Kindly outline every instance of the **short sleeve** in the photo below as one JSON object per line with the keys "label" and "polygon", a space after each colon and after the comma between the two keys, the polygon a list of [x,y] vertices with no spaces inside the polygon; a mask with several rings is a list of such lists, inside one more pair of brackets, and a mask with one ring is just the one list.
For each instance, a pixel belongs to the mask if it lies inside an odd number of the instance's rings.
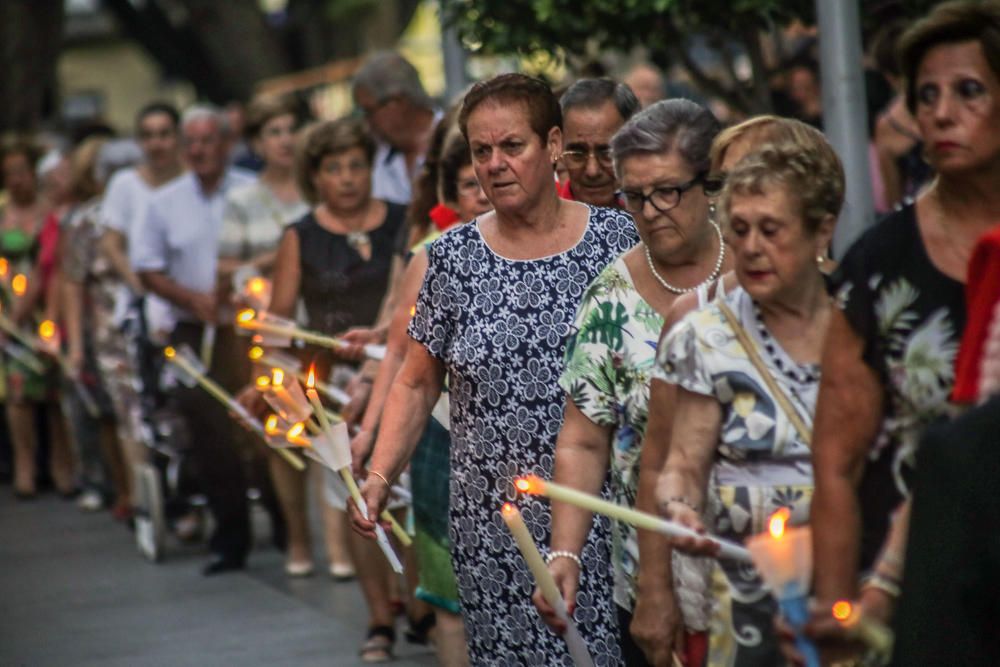
{"label": "short sleeve", "polygon": [[881,339],[878,330],[875,308],[878,287],[882,277],[868,259],[868,248],[871,237],[866,235],[854,243],[848,250],[830,280],[829,287],[836,306],[844,315],[850,327],[863,342],[863,361],[884,377],[885,371],[879,344]]}
{"label": "short sleeve", "polygon": [[443,249],[432,244],[428,251],[428,266],[408,330],[408,335],[426,348],[431,356],[443,361],[451,339],[454,327],[454,311],[458,302],[455,282],[449,279],[450,273],[444,265],[447,249]]}
{"label": "short sleeve", "polygon": [[613,408],[617,402],[615,380],[617,374],[614,367],[612,349],[602,341],[607,338],[594,335],[594,328],[601,325],[595,318],[603,304],[595,295],[600,291],[596,282],[589,287],[577,312],[572,333],[568,336],[564,370],[559,379],[559,384],[577,408],[595,424],[606,426],[616,425],[616,412]]}
{"label": "short sleeve", "polygon": [[139,271],[160,271],[166,269],[167,261],[166,224],[155,201],[147,207],[144,221],[137,226],[137,230],[133,241],[135,249],[134,260],[134,268]]}
{"label": "short sleeve", "polygon": [[129,231],[128,208],[129,189],[125,172],[121,172],[113,176],[102,201],[100,222],[103,227],[116,231],[127,237]]}
{"label": "short sleeve", "polygon": [[706,358],[704,344],[699,340],[697,327],[691,317],[699,313],[695,311],[682,320],[665,335],[658,347],[655,367],[654,378],[668,383],[677,385],[693,393],[704,395],[714,395],[713,385]]}

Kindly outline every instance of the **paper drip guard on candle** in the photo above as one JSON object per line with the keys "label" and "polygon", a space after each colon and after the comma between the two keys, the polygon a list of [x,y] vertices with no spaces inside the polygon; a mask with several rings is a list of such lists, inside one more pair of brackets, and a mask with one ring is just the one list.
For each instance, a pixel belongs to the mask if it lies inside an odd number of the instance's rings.
{"label": "paper drip guard on candle", "polygon": [[[268,444],[269,440],[266,430],[248,411],[220,386],[207,376],[194,352],[186,344],[177,349],[168,346],[164,351],[164,356],[174,369],[178,380],[190,388],[199,385],[210,395],[221,403],[241,422]],[[282,449],[275,450],[291,465],[298,470],[304,470],[305,466],[302,460],[292,452]]]}
{"label": "paper drip guard on candle", "polygon": [[877,620],[865,615],[859,607],[846,600],[841,600],[834,604],[831,611],[834,618],[847,632],[849,636],[858,638],[877,655],[883,658],[890,658],[894,642],[894,634],[892,630]]}
{"label": "paper drip guard on candle", "polygon": [[785,526],[791,514],[787,508],[781,508],[770,518],[767,532],[749,537],[747,547],[752,555],[754,565],[778,602],[781,612],[795,631],[795,646],[805,661],[806,667],[820,667],[819,655],[815,644],[803,634],[802,630],[810,618],[808,607],[808,595],[812,572],[812,550],[811,529],[807,526],[793,528]]}
{"label": "paper drip guard on candle", "polygon": [[577,667],[593,667],[594,663],[589,651],[573,620],[568,613],[566,605],[551,573],[545,563],[518,509],[510,503],[505,503],[501,509],[502,518],[508,527],[526,563],[546,601],[554,610],[558,618],[566,624],[566,631],[563,636],[572,659]]}
{"label": "paper drip guard on candle", "polygon": [[678,523],[667,520],[655,515],[622,506],[593,495],[555,483],[543,480],[535,475],[529,475],[515,479],[514,485],[517,490],[528,494],[543,495],[553,500],[564,502],[607,516],[639,528],[677,538],[694,538],[711,540],[719,546],[716,558],[748,563],[752,562],[750,552],[740,545],[708,535],[698,533]]}
{"label": "paper drip guard on candle", "polygon": [[271,408],[276,412],[287,422],[291,423],[308,421],[312,414],[313,409],[296,379],[292,377],[290,382],[285,381],[289,378],[281,368],[273,368],[269,387],[264,396]]}
{"label": "paper drip guard on candle", "polygon": [[[287,374],[292,375],[306,383],[308,375],[302,369],[302,364],[296,357],[280,351],[272,350],[265,350],[261,347],[253,346],[250,352],[250,359],[259,364],[272,368],[280,368]],[[315,384],[316,390],[338,405],[345,406],[350,403],[352,397],[343,390],[328,383],[316,380]]]}

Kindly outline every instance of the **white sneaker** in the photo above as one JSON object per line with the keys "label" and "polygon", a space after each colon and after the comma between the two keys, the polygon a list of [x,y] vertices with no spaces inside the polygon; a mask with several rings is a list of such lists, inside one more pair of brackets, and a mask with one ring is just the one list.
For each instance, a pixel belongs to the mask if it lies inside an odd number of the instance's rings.
{"label": "white sneaker", "polygon": [[93,490],[87,490],[82,492],[77,500],[77,506],[80,510],[88,512],[96,512],[102,510],[105,505],[101,494]]}

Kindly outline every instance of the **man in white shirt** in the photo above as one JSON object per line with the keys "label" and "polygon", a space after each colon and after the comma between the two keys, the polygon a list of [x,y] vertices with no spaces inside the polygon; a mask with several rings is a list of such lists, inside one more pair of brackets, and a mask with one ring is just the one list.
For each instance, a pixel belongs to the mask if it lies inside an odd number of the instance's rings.
{"label": "man in white shirt", "polygon": [[[145,218],[147,205],[151,196],[156,189],[179,176],[183,170],[179,148],[179,114],[173,106],[162,102],[154,102],[142,108],[136,116],[136,135],[144,156],[144,163],[137,167],[120,170],[114,174],[109,183],[101,207],[101,222],[105,229],[101,244],[103,250],[124,284],[122,292],[116,305],[116,321],[121,322],[130,303],[145,291],[134,270],[135,248],[134,240],[138,226]],[[145,315],[150,332],[164,334],[173,328],[168,305],[158,297],[151,295],[146,298]]]}
{"label": "man in white shirt", "polygon": [[[253,181],[253,174],[227,166],[230,137],[224,114],[213,107],[195,106],[184,112],[181,124],[182,149],[190,171],[160,188],[150,199],[146,217],[135,235],[134,264],[144,287],[170,303],[176,324],[170,339],[175,346],[186,345],[199,353],[207,327],[217,327],[216,266],[225,195],[231,188]],[[199,388],[178,387],[174,393],[181,413],[188,423],[193,455],[217,526],[209,544],[214,556],[203,572],[208,575],[244,568],[250,545],[249,507],[246,499],[247,483],[233,423],[222,406]],[[231,327],[220,327],[209,372],[231,392],[248,379],[240,376],[241,365],[234,354],[238,349]]]}

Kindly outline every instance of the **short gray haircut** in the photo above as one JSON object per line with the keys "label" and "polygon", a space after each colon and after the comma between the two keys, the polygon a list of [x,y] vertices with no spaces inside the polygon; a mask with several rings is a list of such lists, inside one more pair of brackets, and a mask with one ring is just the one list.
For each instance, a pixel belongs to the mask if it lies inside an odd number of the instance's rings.
{"label": "short gray haircut", "polygon": [[631,88],[627,84],[616,82],[607,78],[581,79],[572,84],[563,94],[559,101],[564,120],[567,112],[575,108],[596,109],[601,107],[608,102],[613,103],[621,118],[626,121],[632,117],[640,108],[640,103]]}
{"label": "short gray haircut", "polygon": [[356,73],[353,82],[353,91],[363,89],[375,98],[377,104],[394,97],[403,96],[419,107],[432,110],[435,104],[424,88],[416,68],[405,58],[396,51],[379,51],[370,56]]}
{"label": "short gray haircut", "polygon": [[611,145],[616,176],[621,179],[621,163],[629,157],[640,154],[666,154],[676,151],[688,164],[697,175],[709,170],[709,156],[712,143],[721,128],[719,121],[707,108],[686,99],[670,99],[656,102],[632,117],[612,138]]}
{"label": "short gray haircut", "polygon": [[231,129],[228,119],[224,111],[216,106],[208,104],[194,104],[186,109],[181,116],[180,125],[182,136],[186,127],[193,122],[203,120],[213,120],[216,124],[223,136],[229,136]]}

